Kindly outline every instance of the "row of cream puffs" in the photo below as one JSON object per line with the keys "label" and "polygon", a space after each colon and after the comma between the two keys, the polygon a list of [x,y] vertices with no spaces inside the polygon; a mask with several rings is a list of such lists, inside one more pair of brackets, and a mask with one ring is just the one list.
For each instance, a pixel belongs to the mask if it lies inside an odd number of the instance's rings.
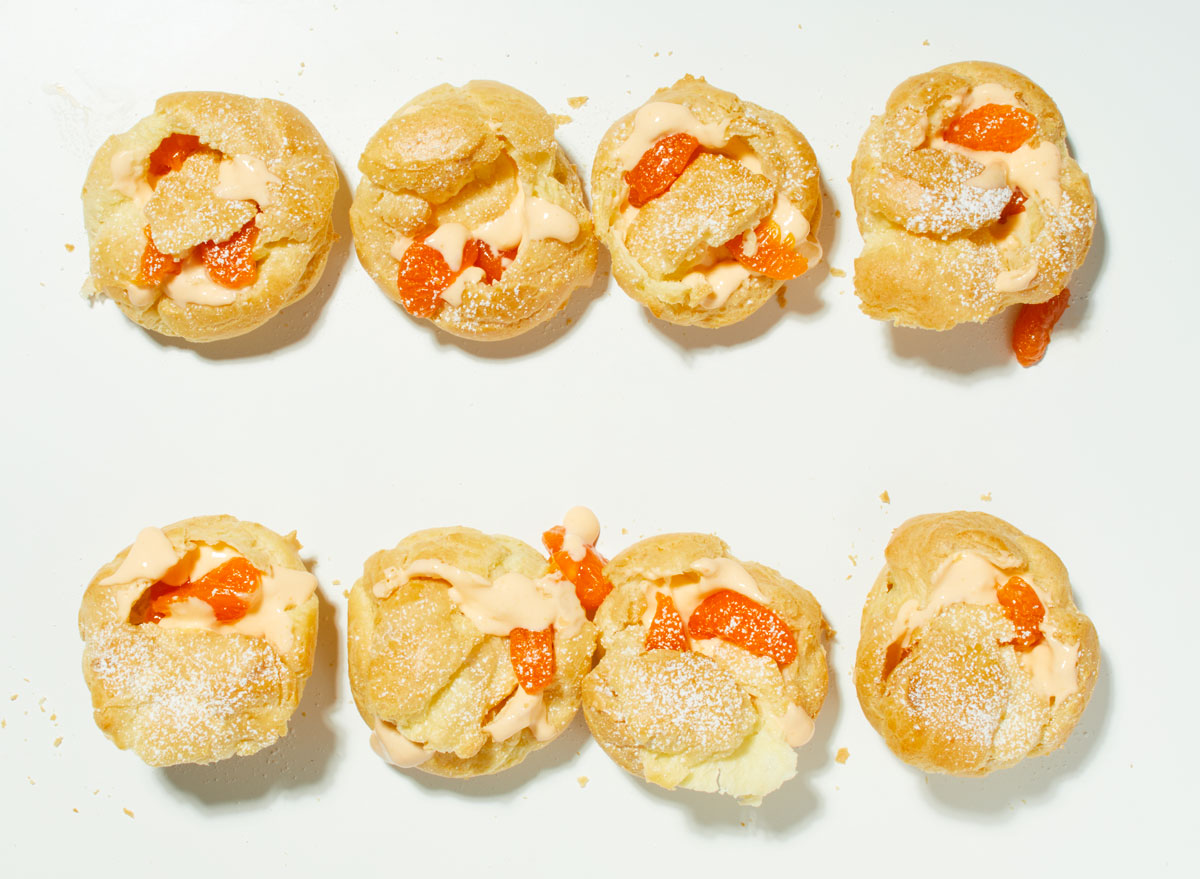
{"label": "row of cream puffs", "polygon": [[[688,75],[614,123],[600,142],[592,168],[592,212],[577,172],[554,137],[555,120],[531,97],[498,82],[438,86],[410,100],[371,137],[358,163],[362,176],[349,214],[358,258],[382,290],[408,312],[460,337],[483,340],[508,339],[550,319],[595,272],[600,240],[608,247],[618,285],[664,321],[713,328],[741,321],[823,258],[818,238],[822,201],[818,163],[806,138],[784,117]],[[982,322],[1015,303],[1027,306],[1013,343],[1023,364],[1037,361],[1067,300],[1063,288],[1088,251],[1096,210],[1087,180],[1067,151],[1065,126],[1053,101],[1033,81],[1000,65],[970,62],[941,67],[901,83],[862,139],[850,179],[865,247],[855,265],[855,286],[866,314],[898,324],[944,330],[964,321]],[[198,342],[226,338],[254,329],[314,288],[333,242],[332,209],[338,181],[334,159],[311,123],[287,103],[198,91],[168,95],[134,129],[106,140],[93,161],[82,196],[91,248],[91,286],[148,329]]]}
{"label": "row of cream puffs", "polygon": [[[460,527],[423,530],[370,557],[349,595],[348,640],[350,689],[377,753],[391,764],[456,778],[506,770],[564,732],[581,704],[589,727],[604,751],[626,770],[657,785],[728,794],[753,804],[795,775],[798,749],[810,739],[827,692],[826,640],[831,633],[814,596],[770,567],[738,560],[715,535],[668,534],[639,541],[608,562],[595,550],[601,527],[592,512],[577,506],[543,536],[546,555],[519,540]],[[1050,549],[993,516],[963,512],[916,517],[898,527],[886,549],[886,564],[866,601],[855,672],[859,700],[868,719],[900,758],[927,771],[979,776],[1062,746],[1083,711],[1095,681],[1100,650],[1092,624],[1075,608],[1066,569]],[[206,763],[258,751],[284,735],[313,664],[317,623],[317,582],[301,560],[295,534],[283,537],[257,524],[217,515],[149,529],[98,571],[85,592],[80,613],[85,673],[99,727],[121,748],[131,748],[148,764]]]}

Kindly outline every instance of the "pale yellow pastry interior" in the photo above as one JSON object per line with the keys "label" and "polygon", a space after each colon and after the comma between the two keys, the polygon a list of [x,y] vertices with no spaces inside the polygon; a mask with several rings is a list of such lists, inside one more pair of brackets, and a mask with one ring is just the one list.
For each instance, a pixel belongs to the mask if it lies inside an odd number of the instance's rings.
{"label": "pale yellow pastry interior", "polygon": [[[900,759],[925,771],[976,777],[1015,764],[1026,757],[1047,754],[1062,746],[1081,716],[1095,684],[1100,650],[1093,623],[1075,607],[1066,567],[1049,548],[1000,519],[973,511],[913,517],[896,529],[885,551],[886,564],[866,600],[855,669],[857,694],[866,717]],[[1036,625],[1026,623],[1004,603],[1014,587],[1043,609]]]}

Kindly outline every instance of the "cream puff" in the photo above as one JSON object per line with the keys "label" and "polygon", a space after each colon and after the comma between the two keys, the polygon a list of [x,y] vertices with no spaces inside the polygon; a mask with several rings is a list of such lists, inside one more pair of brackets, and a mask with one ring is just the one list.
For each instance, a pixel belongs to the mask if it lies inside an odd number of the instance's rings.
{"label": "cream puff", "polygon": [[317,131],[299,110],[281,101],[210,92],[183,92],[160,97],[153,112],[127,132],[109,138],[96,152],[82,194],[90,252],[92,293],[112,299],[130,319],[155,332],[194,341],[218,340],[249,332],[307,294],[318,282],[334,239],[331,210],[339,183],[335,161]]}
{"label": "cream puff", "polygon": [[724,793],[752,805],[796,774],[797,748],[809,741],[827,690],[827,668],[823,637],[827,630],[820,606],[810,593],[766,566],[738,561],[718,537],[698,534],[670,534],[641,541],[616,556],[604,569],[613,589],[596,614],[604,656],[583,682],[584,714],[594,737],[613,760],[633,774],[663,787]]}
{"label": "cream puff", "polygon": [[[496,773],[514,765],[564,732],[579,707],[581,681],[590,668],[597,636],[572,583],[542,555],[520,540],[459,527],[422,530],[367,559],[363,575],[350,592],[348,641],[351,690],[361,716],[372,730],[371,745],[386,762],[454,778]],[[584,551],[589,545],[568,534],[566,543]]]}
{"label": "cream puff", "polygon": [[943,331],[963,322],[982,322],[1012,305],[1046,303],[1059,297],[1088,251],[1097,213],[1088,179],[1068,152],[1064,121],[1052,99],[1030,79],[1007,67],[981,61],[947,65],[906,80],[893,91],[882,115],[873,118],[860,143],[850,179],[864,249],[855,263],[855,289],[865,314],[900,325]]}
{"label": "cream puff", "polygon": [[686,76],[613,124],[598,147],[591,175],[597,232],[611,252],[614,277],[629,296],[647,306],[656,317],[675,324],[719,328],[747,318],[789,280],[800,276],[820,260],[822,253],[816,237],[821,213],[819,171],[815,156],[804,136],[784,117],[709,85],[704,79]]}
{"label": "cream puff", "polygon": [[996,517],[974,511],[918,516],[897,527],[885,551],[885,565],[866,600],[855,670],[857,694],[866,717],[898,757],[923,771],[977,777],[1062,747],[1085,709],[1095,683],[1100,650],[1093,623],[1075,607],[1066,567],[1048,547]]}
{"label": "cream puff", "polygon": [[85,590],[78,622],[84,644],[83,673],[91,694],[96,724],[120,749],[131,749],[150,766],[211,762],[257,752],[284,735],[313,665],[318,615],[317,581],[301,560],[295,535],[281,536],[258,524],[223,515],[188,519],[163,528],[147,527],[133,543],[100,569]]}
{"label": "cream puff", "polygon": [[428,319],[447,332],[467,339],[498,340],[514,337],[550,319],[564,307],[573,289],[589,283],[596,269],[598,244],[577,172],[554,137],[554,119],[530,96],[498,82],[474,81],[460,87],[440,85],[413,98],[391,117],[369,141],[358,164],[363,175],[351,207],[351,222],[358,258],[382,290],[413,316]]}

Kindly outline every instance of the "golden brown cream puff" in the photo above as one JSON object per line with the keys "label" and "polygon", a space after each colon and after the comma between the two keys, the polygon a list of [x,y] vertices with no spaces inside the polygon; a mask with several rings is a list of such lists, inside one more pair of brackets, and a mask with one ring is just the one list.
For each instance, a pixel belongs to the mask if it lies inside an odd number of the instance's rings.
{"label": "golden brown cream puff", "polygon": [[583,706],[592,734],[613,760],[633,774],[664,787],[725,793],[752,805],[796,774],[796,748],[808,742],[827,690],[826,656],[822,641],[827,628],[819,605],[810,593],[764,565],[738,562],[719,538],[699,534],[670,534],[643,540],[616,556],[603,571],[613,588],[595,616],[605,654],[583,683]]}
{"label": "golden brown cream puff", "polygon": [[443,84],[412,98],[369,141],[358,164],[363,176],[350,212],[358,258],[383,291],[414,316],[429,319],[443,330],[468,339],[497,340],[513,337],[548,320],[564,307],[573,289],[590,282],[596,269],[598,245],[577,172],[554,137],[554,121],[534,99],[511,87],[497,82],[473,81],[459,88]]}
{"label": "golden brown cream puff", "polygon": [[975,777],[1013,765],[1026,757],[1047,754],[1063,745],[1082,713],[1095,686],[1100,650],[1093,623],[1075,607],[1066,567],[1049,548],[1000,519],[978,512],[955,512],[914,517],[896,529],[885,551],[886,562],[866,601],[855,670],[856,689],[865,715],[899,758],[925,771]]}
{"label": "golden brown cream puff", "polygon": [[[349,661],[351,689],[360,714],[372,730],[372,747],[389,763],[453,777],[479,776],[509,768],[565,731],[579,707],[581,681],[590,668],[597,637],[574,585],[559,567],[520,540],[458,527],[421,530],[369,559],[349,598]],[[595,537],[567,527],[559,551],[585,562]]]}
{"label": "golden brown cream puff", "polygon": [[279,101],[212,92],[184,92],[160,97],[154,112],[125,133],[110,137],[95,154],[82,194],[90,250],[92,291],[111,298],[130,319],[153,331],[194,341],[218,340],[249,332],[309,292],[319,279],[333,241],[332,208],[339,182],[334,159],[315,128],[298,109]]}
{"label": "golden brown cream puff", "polygon": [[1087,254],[1097,216],[1088,179],[1068,152],[1064,121],[1052,99],[1030,79],[1007,67],[981,61],[947,65],[906,80],[893,91],[882,115],[873,118],[859,146],[850,178],[864,249],[855,264],[855,288],[865,314],[900,325],[944,331],[962,322],[983,322],[1010,305],[1047,303],[1059,296]]}
{"label": "golden brown cream puff", "polygon": [[646,104],[618,120],[606,133],[597,150],[591,177],[597,232],[611,252],[614,277],[629,296],[646,305],[655,316],[675,324],[720,327],[745,319],[778,291],[785,281],[800,276],[822,258],[816,236],[822,208],[816,156],[802,134],[784,117],[709,85],[704,79],[687,76],[668,88],[658,90]]}
{"label": "golden brown cream puff", "polygon": [[260,525],[224,516],[191,518],[163,528],[144,528],[132,545],[101,567],[85,591],[78,620],[84,644],[83,672],[91,694],[97,726],[121,749],[131,748],[151,766],[210,762],[257,752],[284,735],[312,668],[318,617],[317,581],[302,562],[294,534],[283,537]]}

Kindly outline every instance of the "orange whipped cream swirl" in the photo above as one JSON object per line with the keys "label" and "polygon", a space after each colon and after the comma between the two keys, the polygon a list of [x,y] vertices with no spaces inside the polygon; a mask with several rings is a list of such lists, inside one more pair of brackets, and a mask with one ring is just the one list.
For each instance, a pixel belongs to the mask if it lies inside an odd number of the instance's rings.
{"label": "orange whipped cream swirl", "polygon": [[123,622],[239,634],[263,638],[281,654],[290,650],[295,639],[290,611],[307,601],[316,592],[317,580],[311,573],[272,564],[269,571],[259,571],[230,545],[198,543],[187,549],[178,549],[161,529],[150,527],[142,530],[117,570],[98,582],[102,586],[116,586],[117,618]]}

